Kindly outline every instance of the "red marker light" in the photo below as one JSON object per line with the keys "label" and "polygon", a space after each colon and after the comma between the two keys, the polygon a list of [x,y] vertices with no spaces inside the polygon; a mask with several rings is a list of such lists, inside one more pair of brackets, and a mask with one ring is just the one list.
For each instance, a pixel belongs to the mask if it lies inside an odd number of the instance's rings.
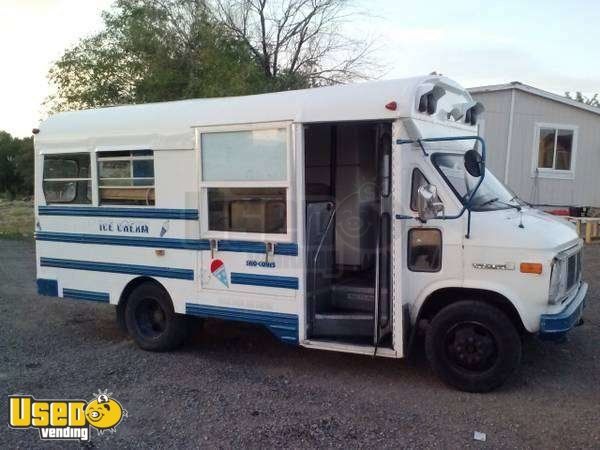
{"label": "red marker light", "polygon": [[394,101],[392,101],[385,105],[385,108],[389,110],[394,111],[397,109],[397,103]]}

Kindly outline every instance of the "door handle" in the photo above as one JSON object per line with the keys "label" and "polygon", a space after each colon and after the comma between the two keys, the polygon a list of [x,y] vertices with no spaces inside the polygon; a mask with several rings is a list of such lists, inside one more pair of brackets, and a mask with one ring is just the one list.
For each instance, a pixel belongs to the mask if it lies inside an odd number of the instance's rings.
{"label": "door handle", "polygon": [[265,263],[268,263],[270,257],[273,257],[274,253],[274,243],[270,242],[265,242]]}
{"label": "door handle", "polygon": [[211,254],[211,259],[215,259],[215,255],[218,250],[218,241],[215,239],[210,239],[209,242]]}

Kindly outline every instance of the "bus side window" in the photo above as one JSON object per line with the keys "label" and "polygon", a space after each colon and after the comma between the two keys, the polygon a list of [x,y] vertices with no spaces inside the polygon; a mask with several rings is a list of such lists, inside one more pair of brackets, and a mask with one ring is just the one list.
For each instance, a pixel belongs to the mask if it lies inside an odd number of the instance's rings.
{"label": "bus side window", "polygon": [[208,218],[208,232],[228,232],[274,234],[284,235],[288,232],[287,213],[287,199],[289,187],[288,160],[288,130],[284,127],[262,129],[210,132],[202,133],[201,140],[202,188],[206,191]]}
{"label": "bus side window", "polygon": [[153,150],[142,150],[140,151],[122,151],[98,152],[99,204],[122,205],[155,205],[154,170]]}
{"label": "bus side window", "polygon": [[70,154],[48,155],[44,155],[43,178],[43,191],[47,204],[90,204],[92,200],[91,185],[90,154]]}

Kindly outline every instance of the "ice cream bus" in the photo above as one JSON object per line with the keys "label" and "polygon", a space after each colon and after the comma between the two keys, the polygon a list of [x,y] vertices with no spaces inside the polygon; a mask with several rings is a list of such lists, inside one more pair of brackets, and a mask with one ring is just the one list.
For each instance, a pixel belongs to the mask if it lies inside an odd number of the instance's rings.
{"label": "ice cream bus", "polygon": [[40,294],[116,305],[117,320],[143,350],[162,351],[176,348],[201,321],[190,316],[261,324],[284,343],[317,349],[393,358],[404,358],[411,351],[425,351],[434,371],[448,384],[467,391],[488,391],[502,384],[521,362],[521,340],[527,333],[557,340],[580,322],[588,285],[581,280],[581,242],[571,224],[526,206],[485,167],[486,153],[504,149],[487,149],[476,128],[483,109],[458,83],[439,75],[250,96],[191,100],[103,108],[55,114],[35,129],[37,286]]}

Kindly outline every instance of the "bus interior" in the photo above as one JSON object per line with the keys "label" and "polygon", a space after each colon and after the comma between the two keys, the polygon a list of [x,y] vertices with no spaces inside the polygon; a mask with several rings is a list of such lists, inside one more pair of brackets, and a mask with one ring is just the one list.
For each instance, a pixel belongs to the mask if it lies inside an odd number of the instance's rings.
{"label": "bus interior", "polygon": [[307,337],[311,339],[361,345],[391,347],[391,122],[353,122],[349,123],[322,123],[305,126],[305,182],[307,262]]}

